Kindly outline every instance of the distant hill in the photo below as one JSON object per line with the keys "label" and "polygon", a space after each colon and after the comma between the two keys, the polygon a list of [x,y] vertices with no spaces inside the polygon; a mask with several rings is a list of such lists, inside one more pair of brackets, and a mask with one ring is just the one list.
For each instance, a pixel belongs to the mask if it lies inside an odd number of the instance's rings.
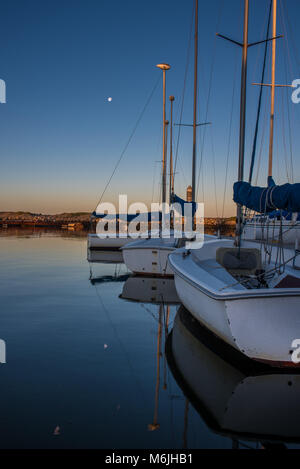
{"label": "distant hill", "polygon": [[72,218],[82,218],[86,219],[90,217],[90,213],[88,212],[75,212],[55,214],[50,215],[48,214],[37,213],[21,211],[0,211],[0,219],[10,218],[19,219],[43,218],[52,219],[60,219],[62,220]]}
{"label": "distant hill", "polygon": [[[21,211],[0,211],[0,220],[3,223],[11,221],[11,222],[16,221],[14,222],[23,221],[29,223],[36,223],[43,222],[51,224],[54,223],[58,224],[61,223],[63,224],[68,223],[82,223],[86,224],[89,223],[91,214],[88,212],[66,212],[52,215],[46,214],[37,213]],[[212,217],[205,217],[205,225],[211,225],[215,226],[220,224],[231,225],[235,224],[237,218],[233,217],[230,217],[223,220],[222,221],[216,218]]]}

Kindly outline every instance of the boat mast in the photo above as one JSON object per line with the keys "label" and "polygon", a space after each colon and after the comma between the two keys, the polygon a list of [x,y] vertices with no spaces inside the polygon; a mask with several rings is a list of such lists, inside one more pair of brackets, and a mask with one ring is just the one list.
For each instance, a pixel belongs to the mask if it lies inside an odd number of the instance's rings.
{"label": "boat mast", "polygon": [[173,103],[175,99],[174,96],[170,96],[169,99],[171,104],[170,117],[170,173],[169,190],[170,194],[169,195],[169,202],[171,206],[172,201],[172,197],[174,193],[174,183],[173,164],[173,157],[172,142],[173,116]]}
{"label": "boat mast", "polygon": [[[169,122],[167,119],[165,122],[165,161],[166,171],[167,169],[168,151],[168,130]],[[167,173],[166,175],[166,180],[167,178]],[[166,185],[167,188],[167,183],[165,183]],[[167,199],[167,195],[166,193],[166,197]]]}
{"label": "boat mast", "polygon": [[162,171],[162,203],[166,203],[166,70],[168,70],[171,68],[169,64],[161,63],[163,64],[158,64],[157,67],[163,71],[163,150]]}
{"label": "boat mast", "polygon": [[192,201],[195,202],[196,192],[196,141],[197,119],[197,96],[198,74],[198,0],[195,0],[195,25],[194,48],[194,101],[193,124],[193,147],[192,170]]}
{"label": "boat mast", "polygon": [[[245,0],[244,17],[244,26],[243,49],[242,61],[241,84],[240,116],[240,125],[239,148],[238,180],[239,181],[243,181],[244,171],[245,139],[246,110],[246,95],[247,73],[247,66],[248,44],[248,33],[249,11],[249,0]],[[242,223],[242,206],[238,204],[237,209],[237,220],[236,241],[236,245],[240,246],[241,241]]]}
{"label": "boat mast", "polygon": [[158,421],[158,405],[159,401],[160,379],[160,368],[161,348],[162,334],[163,326],[164,307],[162,302],[159,307],[158,329],[157,338],[157,352],[156,356],[157,370],[156,376],[155,397],[155,402],[153,422],[154,423],[148,424],[148,431],[154,431],[160,428]]}
{"label": "boat mast", "polygon": [[[275,96],[275,80],[276,58],[276,42],[275,38],[272,42],[272,70],[271,93],[271,105],[270,128],[270,132],[269,153],[268,176],[270,178],[272,177],[273,155],[274,133],[274,118]],[[273,0],[273,38],[277,37],[276,36],[277,9],[277,0]]]}

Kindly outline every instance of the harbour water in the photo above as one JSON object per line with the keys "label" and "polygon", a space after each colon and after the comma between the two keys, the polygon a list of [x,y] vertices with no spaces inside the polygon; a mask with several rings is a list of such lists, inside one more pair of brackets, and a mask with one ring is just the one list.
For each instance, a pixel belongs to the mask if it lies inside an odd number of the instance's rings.
{"label": "harbour water", "polygon": [[[282,417],[278,408],[268,409],[266,416],[257,414],[257,422],[266,421],[277,431],[276,435],[262,435],[263,425],[258,428],[259,436],[255,437],[255,418],[250,431],[243,419],[239,422],[239,428],[227,431],[218,420],[220,399],[224,398],[224,416],[228,416],[226,404],[227,394],[235,391],[228,384],[235,371],[223,376],[221,381],[226,384],[220,396],[210,399],[216,376],[209,373],[225,373],[225,367],[213,368],[210,364],[216,361],[195,347],[194,339],[189,339],[189,333],[173,331],[175,315],[180,307],[175,302],[171,283],[166,287],[171,297],[161,303],[157,291],[164,287],[155,283],[142,286],[128,284],[126,267],[115,259],[115,263],[87,262],[86,233],[16,230],[2,230],[0,238],[0,281],[1,297],[0,338],[6,343],[6,363],[0,365],[1,415],[0,448],[231,448],[237,445],[254,448],[280,441],[292,446],[300,440],[300,429],[291,421],[292,428],[275,420]],[[170,340],[174,343],[174,336],[180,342],[183,352],[191,355],[192,374],[198,379],[193,393],[189,392],[192,384],[188,382],[190,369],[184,379],[184,370],[180,369],[181,379],[174,370]],[[299,383],[298,377],[284,378],[279,383],[282,398],[294,402],[285,395],[285,388],[297,390]],[[285,419],[300,412],[290,404],[284,409]],[[265,397],[262,387],[261,414]],[[280,435],[280,425],[284,425],[284,436]],[[214,414],[212,426],[208,415]],[[243,429],[243,423],[246,427],[247,438]],[[197,388],[202,389],[197,397]]]}

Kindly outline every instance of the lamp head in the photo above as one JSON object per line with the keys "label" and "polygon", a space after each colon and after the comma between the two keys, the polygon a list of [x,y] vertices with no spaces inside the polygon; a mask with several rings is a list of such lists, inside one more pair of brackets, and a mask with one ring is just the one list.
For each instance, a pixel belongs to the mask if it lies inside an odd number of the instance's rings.
{"label": "lamp head", "polygon": [[169,64],[163,63],[160,64],[159,65],[158,63],[157,68],[161,68],[159,69],[166,71],[164,70],[169,70],[171,68]]}

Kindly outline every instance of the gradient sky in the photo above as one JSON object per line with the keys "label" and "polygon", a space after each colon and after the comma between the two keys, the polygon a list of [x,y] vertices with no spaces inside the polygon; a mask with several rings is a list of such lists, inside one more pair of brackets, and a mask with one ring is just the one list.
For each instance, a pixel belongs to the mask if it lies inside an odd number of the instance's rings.
{"label": "gradient sky", "polygon": [[[2,26],[0,32],[0,78],[7,82],[7,103],[0,105],[1,136],[0,141],[1,168],[0,175],[0,210],[29,210],[34,212],[53,213],[69,211],[93,211],[109,177],[161,72],[154,66],[160,62],[169,62],[173,68],[167,73],[167,95],[175,94],[174,121],[178,122],[193,10],[193,0],[110,1],[98,0],[14,0],[1,3]],[[199,0],[199,121],[205,121],[211,69],[214,63],[207,119],[213,125],[198,130],[198,164],[203,152],[203,162],[199,184],[198,201],[205,201],[205,216],[233,215],[232,185],[237,173],[240,72],[241,49],[215,36],[217,30],[238,40],[242,39],[243,0]],[[116,202],[118,193],[127,193],[129,201],[158,202],[160,190],[160,163],[162,152],[162,86],[160,82],[103,200]],[[277,184],[289,180],[300,181],[299,143],[299,124],[300,106],[291,102],[291,89],[278,89],[276,93],[276,112],[274,174]],[[279,0],[278,32],[286,37],[278,41],[277,83],[289,83],[300,77],[300,55],[299,0]],[[248,172],[259,88],[250,85],[260,80],[263,52],[263,45],[249,49],[248,98],[246,156],[246,177]],[[191,179],[192,129],[183,127],[181,131],[175,190],[183,197]],[[250,0],[249,41],[256,41],[264,38],[269,0]],[[261,158],[258,183],[265,184],[268,141],[269,90],[266,88],[258,147]],[[192,123],[193,70],[191,53],[186,88],[183,123]],[[228,162],[228,176],[223,206],[233,89],[234,93],[231,143]],[[176,149],[178,127],[174,127],[174,154]],[[290,135],[292,142],[293,172],[291,166]],[[268,81],[270,68],[268,61]]]}

